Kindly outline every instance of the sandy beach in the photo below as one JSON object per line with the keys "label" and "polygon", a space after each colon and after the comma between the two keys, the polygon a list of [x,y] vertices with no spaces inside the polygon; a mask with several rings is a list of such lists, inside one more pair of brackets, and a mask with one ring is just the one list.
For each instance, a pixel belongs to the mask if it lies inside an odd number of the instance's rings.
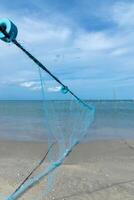
{"label": "sandy beach", "polygon": [[[134,141],[120,140],[104,140],[102,141],[91,141],[85,144],[79,144],[76,148],[61,167],[58,171],[58,173],[54,187],[49,194],[47,198],[42,198],[40,199],[66,200],[64,199],[75,200],[85,200],[90,199],[95,200],[106,200],[104,199],[113,200],[128,200],[133,199],[134,195]],[[16,188],[26,176],[30,171],[43,156],[46,149],[46,145],[42,143],[22,142],[9,142],[1,141],[0,144],[0,199],[3,199],[16,189]],[[24,200],[28,199],[30,200],[35,199],[36,191],[38,195],[39,190],[42,186],[38,184],[38,188],[36,187],[31,190],[27,194],[20,198]],[[45,189],[45,184],[43,186]]]}

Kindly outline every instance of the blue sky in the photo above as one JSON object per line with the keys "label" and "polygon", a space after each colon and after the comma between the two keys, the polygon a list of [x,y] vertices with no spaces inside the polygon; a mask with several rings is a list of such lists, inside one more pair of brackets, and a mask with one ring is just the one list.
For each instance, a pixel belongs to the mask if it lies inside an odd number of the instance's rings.
{"label": "blue sky", "polygon": [[[70,86],[81,98],[92,99],[110,99],[114,98],[123,99],[134,99],[133,89],[134,83],[134,19],[134,1],[102,0],[68,0],[64,1],[60,0],[40,0],[36,1],[30,0],[17,1],[1,0],[0,9],[0,18],[5,17],[11,19],[19,28],[18,41],[20,42],[44,63],[53,72],[66,84]],[[40,84],[39,81],[38,68],[22,53],[13,45],[0,42],[0,99],[36,99],[41,98]],[[59,85],[52,83],[48,77],[45,81],[46,85],[47,95],[58,95]]]}

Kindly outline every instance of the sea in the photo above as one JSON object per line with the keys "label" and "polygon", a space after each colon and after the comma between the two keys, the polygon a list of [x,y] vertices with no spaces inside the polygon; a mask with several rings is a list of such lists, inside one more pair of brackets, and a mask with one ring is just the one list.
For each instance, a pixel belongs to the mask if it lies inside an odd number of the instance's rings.
{"label": "sea", "polygon": [[[45,133],[44,116],[44,111],[43,107],[44,105],[42,101],[30,101],[32,100],[24,101],[5,101],[1,100],[0,103],[0,140],[26,141],[44,141],[48,138]],[[92,123],[87,132],[87,134],[83,141],[106,139],[134,139],[134,101],[130,100],[121,100],[115,101],[109,100],[103,101],[105,100],[99,100],[97,101],[89,101],[89,103],[95,106],[96,110],[93,123]],[[57,116],[58,114],[56,107],[58,105],[53,101],[53,108],[56,109],[52,112],[56,112]],[[66,112],[65,118],[68,117],[69,109],[64,111]],[[69,125],[73,131],[73,122]],[[72,110],[72,114],[76,111],[74,110],[76,109]],[[55,129],[54,124],[52,124],[53,129]],[[82,118],[80,123],[83,123]],[[66,123],[61,125],[66,126]],[[61,105],[59,101],[58,106]],[[66,121],[66,119],[62,120]],[[51,112],[50,115],[51,117]]]}

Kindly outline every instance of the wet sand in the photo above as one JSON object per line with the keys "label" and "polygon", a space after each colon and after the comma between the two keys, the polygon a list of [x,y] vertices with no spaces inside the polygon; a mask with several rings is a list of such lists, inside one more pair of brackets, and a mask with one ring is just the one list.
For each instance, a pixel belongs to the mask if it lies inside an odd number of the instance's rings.
{"label": "wet sand", "polygon": [[[105,140],[101,141],[91,141],[85,144],[79,144],[58,171],[58,173],[54,187],[46,199],[42,197],[40,191],[41,187],[46,188],[45,182],[35,187],[20,199],[27,200],[35,200],[39,199],[43,200],[47,199],[48,200],[52,199],[55,200],[100,200],[129,200],[134,199],[134,141],[120,140]],[[36,164],[43,156],[47,149],[47,145],[42,143],[22,142],[14,142],[0,141],[0,200],[3,199],[16,189],[16,188]]]}

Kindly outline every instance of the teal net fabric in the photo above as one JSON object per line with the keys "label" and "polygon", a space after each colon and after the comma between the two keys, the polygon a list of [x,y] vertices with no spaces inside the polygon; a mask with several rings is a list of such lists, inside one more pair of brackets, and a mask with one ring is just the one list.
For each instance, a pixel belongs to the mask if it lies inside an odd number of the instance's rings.
{"label": "teal net fabric", "polygon": [[77,144],[81,142],[84,137],[90,130],[88,129],[92,122],[94,118],[94,113],[95,111],[93,106],[89,104],[89,101],[85,102],[81,100],[76,99],[67,89],[63,87],[41,69],[39,67],[40,86],[42,93],[43,103],[44,117],[44,134],[47,139],[48,147],[49,151],[46,160],[18,190],[6,199],[10,200],[14,200],[19,198],[22,199],[27,199],[31,196],[35,198],[40,200],[46,197],[51,191],[55,186],[55,181],[59,170],[59,166],[62,165],[67,156],[70,154]]}
{"label": "teal net fabric", "polygon": [[[54,143],[54,145],[49,154],[49,161],[51,166],[54,162],[55,162],[61,159],[61,162],[64,158],[66,157],[64,157],[67,151],[72,151],[76,144],[79,143],[90,130],[88,129],[93,120],[94,116],[94,107],[92,106],[87,102],[84,104],[75,98],[64,88],[47,74],[45,73],[40,69],[39,70],[41,82],[44,106],[44,116],[45,132],[47,135],[49,147],[50,146]],[[55,173],[50,175],[49,179],[48,184],[52,186],[54,182],[54,178],[51,177],[55,175]]]}

